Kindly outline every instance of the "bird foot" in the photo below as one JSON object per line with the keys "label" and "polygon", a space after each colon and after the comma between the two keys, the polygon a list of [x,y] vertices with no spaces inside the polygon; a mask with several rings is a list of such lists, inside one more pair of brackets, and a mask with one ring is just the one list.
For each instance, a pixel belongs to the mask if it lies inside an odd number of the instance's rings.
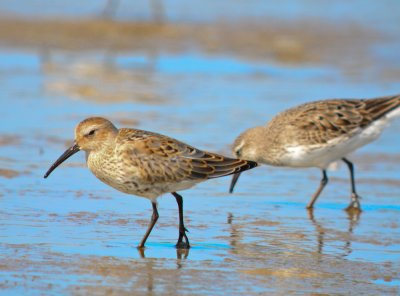
{"label": "bird foot", "polygon": [[190,248],[190,244],[188,242],[178,241],[176,245],[176,248],[179,249],[188,249]]}
{"label": "bird foot", "polygon": [[138,246],[137,249],[139,254],[141,258],[145,258],[145,247],[143,246]]}
{"label": "bird foot", "polygon": [[[188,231],[184,226],[179,233],[179,237],[176,246],[177,249],[189,249],[190,247],[189,239],[188,238],[186,234]],[[183,237],[185,240],[185,242],[183,242]]]}
{"label": "bird foot", "polygon": [[347,207],[344,209],[348,212],[352,212],[354,213],[363,211],[361,210],[361,206],[359,200],[361,197],[354,193],[351,196],[351,202],[348,207]]}

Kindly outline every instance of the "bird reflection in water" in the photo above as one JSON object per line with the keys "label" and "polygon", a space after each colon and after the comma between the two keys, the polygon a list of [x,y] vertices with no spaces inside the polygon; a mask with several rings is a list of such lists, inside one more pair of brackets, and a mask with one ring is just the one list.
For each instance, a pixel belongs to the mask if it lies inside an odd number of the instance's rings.
{"label": "bird reflection in water", "polygon": [[[324,255],[324,248],[326,249],[328,240],[332,241],[332,237],[336,237],[336,240],[344,243],[343,247],[339,247],[339,249],[344,251],[340,255],[341,257],[345,257],[351,254],[353,250],[352,245],[353,234],[354,230],[358,224],[362,211],[345,211],[346,215],[347,229],[344,231],[340,231],[336,229],[328,228],[324,227],[322,223],[314,215],[314,211],[311,209],[306,212],[308,217],[315,229],[316,237],[317,254]],[[236,253],[240,252],[241,241],[242,242],[247,239],[243,237],[249,232],[243,229],[243,224],[239,223],[235,223],[233,214],[228,212],[227,219],[227,224],[229,225],[230,229],[229,245],[232,247],[231,252]],[[281,248],[285,248],[285,242],[281,241],[281,237],[278,233],[276,234],[279,238],[278,240],[269,232],[268,244],[273,243],[275,247],[278,245],[274,244],[278,241]],[[260,246],[261,241],[255,245]],[[280,227],[280,231],[284,230]]]}
{"label": "bird reflection in water", "polygon": [[[176,258],[179,260],[183,259],[187,259],[189,255],[189,250],[191,249],[176,249]],[[146,259],[146,257],[145,253],[146,249],[144,248],[137,248],[138,253],[140,258],[145,259]]]}
{"label": "bird reflection in water", "polygon": [[[344,252],[341,257],[346,257],[352,253],[352,249],[351,245],[353,232],[358,223],[362,212],[360,211],[346,211],[347,218],[348,222],[348,227],[346,232],[340,236],[344,239],[344,244],[343,248]],[[309,208],[308,213],[308,217],[313,225],[314,225],[317,233],[317,250],[318,254],[323,254],[323,250],[325,245],[325,238],[329,233],[334,231],[324,227],[320,222],[318,222],[314,215],[314,210]]]}

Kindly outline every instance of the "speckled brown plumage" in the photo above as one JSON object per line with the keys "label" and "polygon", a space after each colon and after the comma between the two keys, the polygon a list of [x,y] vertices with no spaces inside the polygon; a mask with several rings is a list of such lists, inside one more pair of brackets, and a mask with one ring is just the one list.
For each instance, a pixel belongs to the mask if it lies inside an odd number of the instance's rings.
{"label": "speckled brown plumage", "polygon": [[153,207],[153,213],[151,222],[147,231],[139,246],[143,248],[146,240],[158,218],[156,199],[164,193],[172,193],[177,201],[179,209],[179,236],[177,246],[186,248],[190,247],[183,221],[182,197],[176,191],[187,189],[200,182],[210,179],[238,173],[256,166],[256,162],[225,157],[221,155],[200,150],[175,139],[159,134],[142,130],[125,128],[117,129],[109,120],[99,117],[94,117],[83,120],[75,129],[75,144],[64,153],[51,167],[45,175],[46,177],[60,164],[70,156],[83,149],[86,153],[88,167],[97,178],[116,189],[123,192],[140,196],[150,199]]}
{"label": "speckled brown plumage", "polygon": [[[337,99],[317,101],[303,104],[280,113],[264,126],[259,126],[246,130],[236,139],[233,145],[233,152],[238,157],[276,166],[301,167],[317,167],[322,169],[323,175],[320,186],[307,207],[311,208],[328,180],[326,170],[330,163],[342,159],[349,168],[350,172],[352,193],[352,201],[348,209],[360,208],[359,199],[355,189],[353,170],[353,164],[345,158],[350,153],[376,139],[390,120],[400,114],[400,95],[368,99]],[[238,178],[236,174],[231,184],[230,191],[232,191]]]}

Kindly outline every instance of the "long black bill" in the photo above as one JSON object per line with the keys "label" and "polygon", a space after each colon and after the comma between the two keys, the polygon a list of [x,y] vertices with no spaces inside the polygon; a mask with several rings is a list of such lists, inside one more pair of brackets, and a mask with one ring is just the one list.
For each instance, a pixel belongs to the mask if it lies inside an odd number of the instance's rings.
{"label": "long black bill", "polygon": [[229,193],[233,193],[234,188],[238,180],[241,173],[234,173],[232,179],[231,184],[229,189]]}
{"label": "long black bill", "polygon": [[75,144],[74,145],[67,149],[53,164],[46,173],[45,172],[44,178],[47,178],[56,167],[57,167],[63,162],[71,156],[79,151],[80,151],[79,145]]}

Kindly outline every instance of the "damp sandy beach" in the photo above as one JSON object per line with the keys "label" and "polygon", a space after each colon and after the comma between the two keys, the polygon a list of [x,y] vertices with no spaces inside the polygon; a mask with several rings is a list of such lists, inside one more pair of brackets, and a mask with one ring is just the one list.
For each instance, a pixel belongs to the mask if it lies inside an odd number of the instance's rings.
{"label": "damp sandy beach", "polygon": [[136,248],[146,229],[151,215],[151,203],[145,199],[120,193],[97,180],[86,167],[84,152],[71,157],[45,180],[42,175],[73,141],[75,125],[86,117],[96,115],[108,118],[119,127],[133,127],[165,134],[205,150],[231,155],[230,146],[238,134],[249,127],[263,124],[280,111],[307,101],[332,98],[369,98],[400,93],[400,6],[397,1],[366,1],[338,2],[300,1],[294,6],[287,1],[233,1],[194,1],[190,6],[183,0],[138,2],[137,6],[121,0],[113,15],[104,14],[106,1],[87,1],[78,5],[63,0],[57,5],[44,1],[3,1],[0,5],[0,254],[0,295],[380,295],[398,295],[400,291],[400,120],[394,121],[377,141],[349,156],[355,165],[355,174],[363,212],[358,216],[343,211],[350,201],[347,167],[340,165],[329,171],[330,181],[311,212],[304,209],[321,178],[319,169],[287,169],[262,166],[242,174],[233,194],[228,194],[230,178],[214,179],[183,192],[185,222],[192,247],[187,252],[174,247],[178,234],[178,209],[172,194],[160,198],[158,206],[160,217],[142,253]]}

